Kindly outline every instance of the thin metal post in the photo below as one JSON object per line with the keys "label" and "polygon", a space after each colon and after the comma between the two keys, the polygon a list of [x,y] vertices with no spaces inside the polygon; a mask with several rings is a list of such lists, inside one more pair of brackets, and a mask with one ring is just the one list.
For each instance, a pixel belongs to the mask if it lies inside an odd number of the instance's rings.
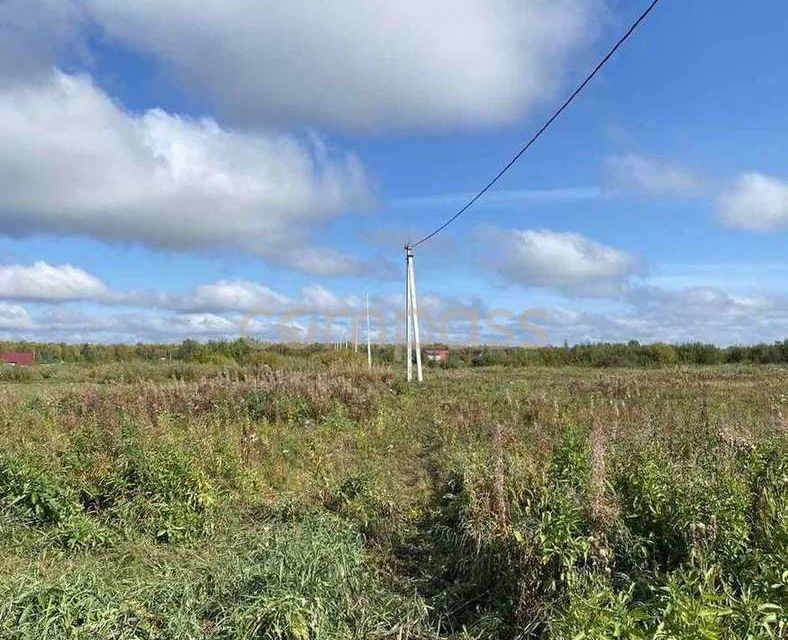
{"label": "thin metal post", "polygon": [[412,250],[410,246],[405,245],[406,261],[406,324],[405,328],[406,332],[406,361],[407,381],[412,382],[412,318],[411,307],[412,301],[410,293],[410,266],[412,255]]}
{"label": "thin metal post", "polygon": [[423,380],[419,328],[417,300],[415,281],[415,270],[412,249],[411,252],[409,266],[410,296],[411,294],[411,310],[413,318],[413,326],[415,345],[417,372],[417,381],[422,382]]}
{"label": "thin metal post", "polygon": [[372,368],[371,341],[370,321],[369,298],[368,293],[366,296],[366,310],[367,332],[367,345],[368,367],[371,371]]}

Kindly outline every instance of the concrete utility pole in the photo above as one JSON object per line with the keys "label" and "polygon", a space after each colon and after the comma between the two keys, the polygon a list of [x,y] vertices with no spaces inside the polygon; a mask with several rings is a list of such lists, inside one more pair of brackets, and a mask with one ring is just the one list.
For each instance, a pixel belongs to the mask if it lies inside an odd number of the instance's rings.
{"label": "concrete utility pole", "polygon": [[371,340],[370,320],[369,299],[368,294],[366,294],[366,308],[367,340],[367,345],[368,367],[371,371],[372,367]]}
{"label": "concrete utility pole", "polygon": [[417,376],[418,382],[422,382],[423,378],[420,345],[417,300],[415,282],[415,273],[412,247],[405,244],[406,264],[406,336],[407,380],[412,382],[413,376],[412,365],[414,340],[416,354]]}

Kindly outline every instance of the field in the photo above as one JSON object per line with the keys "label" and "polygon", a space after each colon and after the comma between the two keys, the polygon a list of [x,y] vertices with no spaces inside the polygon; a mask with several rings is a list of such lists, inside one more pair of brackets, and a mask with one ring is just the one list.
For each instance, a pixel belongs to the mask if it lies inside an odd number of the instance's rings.
{"label": "field", "polygon": [[408,387],[388,365],[367,373],[363,363],[337,357],[307,366],[225,366],[174,363],[70,365],[10,374],[0,388],[0,639],[142,639],[539,638],[713,638],[788,638],[788,369],[780,366],[731,365],[637,369],[476,367],[429,371],[425,385]]}

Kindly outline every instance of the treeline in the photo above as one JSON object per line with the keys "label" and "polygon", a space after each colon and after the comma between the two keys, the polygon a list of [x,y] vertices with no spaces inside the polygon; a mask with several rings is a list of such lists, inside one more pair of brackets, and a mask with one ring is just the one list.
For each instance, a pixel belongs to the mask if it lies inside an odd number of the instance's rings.
{"label": "treeline", "polygon": [[177,361],[221,364],[225,362],[245,363],[252,351],[260,351],[263,345],[254,345],[246,340],[238,339],[233,341],[215,341],[203,343],[193,340],[186,340],[179,344],[157,344],[153,343],[123,344],[98,344],[90,343],[80,344],[56,343],[12,342],[4,341],[0,342],[0,351],[34,351],[37,363],[106,363],[113,362],[177,360]]}
{"label": "treeline", "polygon": [[[641,344],[635,340],[625,343],[597,343],[569,346],[519,347],[471,346],[451,347],[448,361],[444,363],[427,363],[436,366],[456,367],[497,365],[517,367],[540,366],[647,367],[683,364],[709,365],[731,363],[775,364],[788,362],[788,339],[773,344],[721,347],[706,343],[667,344],[663,343]],[[140,361],[175,361],[208,364],[275,364],[281,357],[328,360],[352,356],[350,350],[338,352],[327,344],[266,344],[243,339],[203,342],[186,340],[179,344],[84,344],[13,342],[0,342],[0,351],[34,351],[38,363],[98,363]],[[374,345],[373,356],[377,362],[402,362],[404,349],[395,345]],[[366,356],[363,347],[357,357]]]}
{"label": "treeline", "polygon": [[492,365],[515,366],[578,366],[601,367],[648,367],[684,364],[710,365],[732,363],[772,364],[788,362],[788,340],[771,344],[760,344],[749,346],[734,346],[722,348],[712,344],[699,343],[671,344],[662,343],[642,344],[636,341],[625,343],[598,343],[559,347],[488,347],[451,349],[448,366],[474,366]]}
{"label": "treeline", "polygon": [[323,344],[271,344],[240,338],[235,340],[222,340],[203,342],[189,339],[179,343],[98,344],[94,343],[75,344],[65,343],[49,343],[0,341],[0,352],[34,352],[38,363],[44,364],[65,363],[104,363],[142,361],[148,362],[163,361],[173,361],[203,364],[250,364],[276,362],[278,357],[287,356],[307,359],[332,352],[332,346]]}

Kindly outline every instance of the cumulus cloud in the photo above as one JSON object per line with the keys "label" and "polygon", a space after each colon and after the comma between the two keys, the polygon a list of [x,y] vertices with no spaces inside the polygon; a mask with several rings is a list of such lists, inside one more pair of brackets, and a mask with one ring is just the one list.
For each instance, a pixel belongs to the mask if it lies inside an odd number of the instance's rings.
{"label": "cumulus cloud", "polygon": [[693,196],[700,195],[705,191],[706,186],[704,177],[695,170],[662,160],[646,157],[633,152],[608,158],[606,164],[614,185],[622,189],[642,192],[652,195],[670,195]]}
{"label": "cumulus cloud", "polygon": [[[788,336],[788,298],[751,298],[733,295],[718,289],[703,287],[669,290],[651,287],[632,290],[622,304],[602,311],[597,307],[550,305],[509,314],[487,309],[483,304],[424,294],[422,336],[425,342],[443,342],[463,344],[521,344],[599,341],[683,342],[694,341],[714,342],[720,345],[778,341]],[[357,309],[349,308],[332,313],[315,311],[310,314],[302,307],[300,315],[251,315],[219,310],[202,312],[147,308],[124,310],[105,308],[90,312],[71,306],[59,306],[31,313],[18,305],[0,302],[0,338],[90,342],[176,341],[186,339],[234,339],[243,335],[271,341],[327,341],[352,338]],[[374,298],[372,321],[373,341],[402,342],[401,298]]]}
{"label": "cumulus cloud", "polygon": [[134,241],[153,247],[178,250],[213,249],[240,250],[282,264],[322,275],[363,271],[364,266],[346,256],[315,249],[316,258],[309,259],[308,235],[314,226],[369,203],[370,197],[363,168],[353,155],[333,156],[319,140],[304,142],[292,137],[241,133],[224,129],[210,119],[194,120],[155,109],[136,116],[125,111],[85,77],[56,72],[36,83],[5,87],[0,93],[0,177],[0,231],[16,235],[40,233],[82,234],[110,241]]}
{"label": "cumulus cloud", "polygon": [[742,230],[771,233],[780,231],[788,226],[788,181],[755,172],[744,172],[725,186],[723,180],[711,181],[696,170],[665,161],[646,157],[634,153],[608,158],[606,164],[613,184],[618,188],[657,196],[668,196],[673,195],[697,197],[709,200],[716,198],[716,210],[718,219],[725,225]]}
{"label": "cumulus cloud", "polygon": [[99,279],[79,268],[69,265],[51,265],[41,260],[30,266],[18,265],[0,265],[0,298],[27,301],[101,300],[107,297],[109,293],[107,285]]}
{"label": "cumulus cloud", "polygon": [[603,245],[576,233],[544,230],[505,230],[493,229],[486,232],[486,241],[491,250],[490,265],[507,280],[519,284],[570,290],[599,290],[618,286],[637,271],[638,263],[634,257],[620,250]]}
{"label": "cumulus cloud", "polygon": [[[101,279],[79,268],[69,265],[51,265],[41,260],[31,265],[0,265],[0,300],[47,303],[90,302],[108,306],[167,309],[185,316],[212,315],[232,313],[249,314],[263,317],[300,314],[338,314],[358,313],[362,305],[361,299],[356,296],[340,296],[318,284],[302,287],[298,296],[291,297],[277,291],[264,284],[241,279],[222,280],[197,286],[186,292],[170,292],[151,290],[119,290],[111,288]],[[67,317],[75,311],[57,311]]]}
{"label": "cumulus cloud", "polygon": [[729,188],[719,196],[717,203],[717,212],[722,222],[728,226],[749,231],[766,232],[776,232],[788,227],[788,182],[756,172],[743,173]]}
{"label": "cumulus cloud", "polygon": [[558,86],[569,57],[594,29],[593,17],[604,7],[602,0],[386,0],[355,0],[340,3],[303,0],[203,0],[196,12],[191,1],[143,2],[136,0],[87,0],[92,16],[109,37],[156,56],[189,86],[209,97],[226,113],[245,123],[295,122],[367,129],[378,126],[425,128],[512,122]]}
{"label": "cumulus cloud", "polygon": [[288,296],[263,284],[240,279],[219,281],[198,286],[188,291],[178,293],[154,291],[113,292],[109,299],[99,301],[110,304],[173,311],[182,315],[205,314],[223,315],[234,314],[237,320],[241,318],[254,319],[326,315],[341,316],[358,315],[362,308],[362,300],[356,296],[340,296],[318,284],[301,287],[298,295]]}
{"label": "cumulus cloud", "polygon": [[686,287],[679,289],[668,289],[652,286],[640,286],[628,291],[627,299],[643,314],[657,314],[682,319],[689,319],[707,316],[718,318],[722,315],[741,316],[768,310],[772,304],[769,298],[763,297],[733,296],[715,287],[703,286]]}
{"label": "cumulus cloud", "polygon": [[291,297],[278,292],[263,284],[237,279],[235,280],[223,280],[198,286],[191,290],[183,293],[141,292],[115,293],[114,300],[130,306],[156,307],[172,310],[182,313],[211,313],[218,314],[232,312],[263,317],[300,314],[348,313],[360,310],[360,300],[354,296],[341,297],[318,284],[303,287],[300,291],[300,296]]}
{"label": "cumulus cloud", "polygon": [[[319,285],[302,288],[299,295],[286,296],[261,284],[238,280],[205,284],[183,293],[152,292],[147,294],[112,292],[97,299],[98,304],[89,309],[77,303],[41,306],[42,299],[29,311],[17,304],[0,301],[0,337],[77,342],[88,341],[113,342],[168,341],[186,339],[234,339],[244,335],[270,341],[327,341],[353,338],[356,324],[363,317],[363,301],[354,296],[342,296]],[[673,289],[645,285],[629,286],[616,303],[587,307],[582,300],[566,303],[558,301],[535,308],[505,310],[488,308],[482,301],[423,292],[419,300],[423,342],[444,342],[462,344],[518,344],[640,340],[644,342],[712,341],[721,344],[768,342],[784,339],[788,332],[788,298],[777,296],[752,296],[734,295],[714,287],[699,286]],[[402,342],[403,333],[402,295],[375,296],[371,301],[373,341]]]}
{"label": "cumulus cloud", "polygon": [[565,340],[572,344],[587,342],[624,342],[634,339],[643,342],[660,342],[679,343],[700,341],[726,345],[781,341],[788,335],[788,297],[750,297],[734,295],[716,288],[699,286],[677,289],[666,289],[650,286],[632,287],[621,303],[602,311],[595,307],[545,306],[534,321],[542,330],[541,334],[530,333],[524,337],[514,322],[511,330],[519,342],[540,342],[561,345]]}
{"label": "cumulus cloud", "polygon": [[702,341],[723,344],[750,344],[762,341],[768,342],[785,339],[788,334],[788,298],[777,296],[752,296],[734,295],[715,287],[697,286],[678,289],[664,289],[657,287],[647,286],[633,289],[627,297],[633,309],[625,318],[634,338],[672,342]]}
{"label": "cumulus cloud", "polygon": [[57,307],[46,310],[33,318],[31,325],[17,334],[24,338],[45,341],[54,340],[70,342],[120,342],[125,343],[178,341],[189,338],[205,340],[212,339],[231,339],[239,337],[238,323],[235,319],[211,313],[179,313],[156,311],[147,309],[109,313],[89,313],[78,309]]}
{"label": "cumulus cloud", "polygon": [[290,305],[290,299],[262,284],[241,280],[220,280],[220,281],[196,287],[191,293],[183,294],[160,294],[156,297],[160,305],[170,307],[178,310],[192,312],[224,312],[228,311],[247,312],[265,312],[276,313]]}

